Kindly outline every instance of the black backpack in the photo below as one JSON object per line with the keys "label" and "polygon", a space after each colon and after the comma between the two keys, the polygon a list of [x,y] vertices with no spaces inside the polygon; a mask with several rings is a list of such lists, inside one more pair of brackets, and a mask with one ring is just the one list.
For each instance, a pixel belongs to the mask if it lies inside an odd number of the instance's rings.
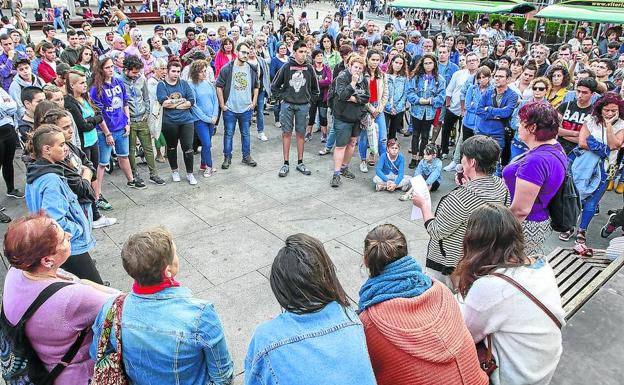
{"label": "black backpack", "polygon": [[55,293],[62,288],[73,283],[67,282],[55,282],[46,287],[37,297],[29,307],[16,325],[12,325],[6,318],[3,307],[0,311],[0,359],[2,367],[2,377],[7,385],[52,385],[54,381],[73,359],[83,342],[89,328],[80,331],[76,340],[71,346],[60,362],[49,373],[36,353],[26,335],[26,323],[38,309],[44,303]]}
{"label": "black backpack", "polygon": [[557,158],[564,166],[566,173],[562,184],[557,192],[549,203],[548,208],[551,221],[551,228],[557,232],[565,232],[575,228],[579,216],[581,212],[581,205],[580,196],[575,185],[571,171],[571,167],[567,167],[557,156]]}

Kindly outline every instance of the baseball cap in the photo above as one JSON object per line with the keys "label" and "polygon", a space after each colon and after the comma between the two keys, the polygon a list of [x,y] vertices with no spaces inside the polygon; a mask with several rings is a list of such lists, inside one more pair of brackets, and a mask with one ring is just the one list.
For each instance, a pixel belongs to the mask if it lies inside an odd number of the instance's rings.
{"label": "baseball cap", "polygon": [[161,25],[155,25],[154,28],[154,32],[160,31],[164,31],[166,29]]}

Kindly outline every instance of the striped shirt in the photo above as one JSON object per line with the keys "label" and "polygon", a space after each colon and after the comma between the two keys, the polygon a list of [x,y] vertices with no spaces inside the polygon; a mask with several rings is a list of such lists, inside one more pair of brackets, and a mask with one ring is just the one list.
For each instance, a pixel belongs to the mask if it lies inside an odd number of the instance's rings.
{"label": "striped shirt", "polygon": [[425,222],[425,228],[430,236],[426,263],[427,267],[441,272],[446,275],[451,275],[461,258],[462,250],[462,245],[468,219],[472,212],[485,203],[510,204],[510,194],[504,182],[500,178],[491,176],[474,179],[463,186],[457,187],[441,199],[435,211],[435,217]]}

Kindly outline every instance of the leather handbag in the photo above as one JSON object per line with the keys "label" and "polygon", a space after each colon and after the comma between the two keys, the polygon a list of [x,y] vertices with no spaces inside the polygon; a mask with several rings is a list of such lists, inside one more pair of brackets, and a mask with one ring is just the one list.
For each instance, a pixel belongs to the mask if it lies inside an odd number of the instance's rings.
{"label": "leather handbag", "polygon": [[[492,354],[492,335],[488,334],[483,340],[476,344],[477,356],[482,369],[489,377],[497,368],[497,364]],[[562,324],[556,316],[540,301],[532,294],[516,281],[510,277],[504,274],[494,272],[489,274],[498,277],[504,280],[516,288],[525,295],[541,309],[555,324],[560,329],[562,328]],[[486,347],[485,340],[487,340],[487,345]]]}

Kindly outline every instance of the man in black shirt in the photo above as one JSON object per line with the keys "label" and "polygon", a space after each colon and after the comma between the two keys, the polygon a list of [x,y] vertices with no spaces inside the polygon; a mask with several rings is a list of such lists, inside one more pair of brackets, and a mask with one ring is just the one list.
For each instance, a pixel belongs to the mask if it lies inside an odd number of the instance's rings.
{"label": "man in black shirt", "polygon": [[562,120],[558,135],[558,140],[568,155],[574,148],[578,146],[578,141],[579,133],[587,117],[591,114],[593,106],[591,101],[592,95],[595,91],[597,86],[596,80],[592,78],[586,78],[578,80],[576,88],[576,100],[563,103],[557,108]]}

